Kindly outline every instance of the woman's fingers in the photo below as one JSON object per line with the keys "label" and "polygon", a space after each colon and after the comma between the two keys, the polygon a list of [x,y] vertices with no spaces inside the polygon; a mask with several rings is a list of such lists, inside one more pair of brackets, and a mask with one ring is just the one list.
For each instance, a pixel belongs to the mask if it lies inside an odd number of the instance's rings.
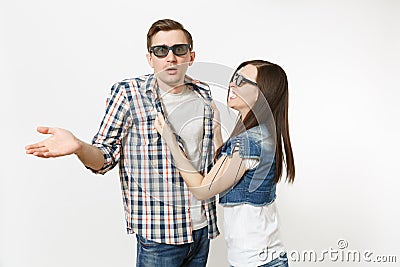
{"label": "woman's fingers", "polygon": [[161,125],[162,126],[164,126],[165,122],[164,116],[159,112],[157,114],[157,118],[159,122]]}
{"label": "woman's fingers", "polygon": [[161,134],[162,134],[162,132],[165,122],[163,115],[160,113],[158,113],[156,118],[155,121],[154,126],[157,131]]}

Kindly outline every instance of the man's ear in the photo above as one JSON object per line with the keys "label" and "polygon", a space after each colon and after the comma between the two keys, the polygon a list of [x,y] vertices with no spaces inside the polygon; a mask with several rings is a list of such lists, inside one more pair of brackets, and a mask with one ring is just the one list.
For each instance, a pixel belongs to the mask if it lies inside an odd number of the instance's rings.
{"label": "man's ear", "polygon": [[148,63],[152,69],[153,67],[154,69],[153,64],[152,58],[150,54],[146,54],[146,56]]}
{"label": "man's ear", "polygon": [[189,65],[190,67],[193,63],[195,58],[195,52],[193,51],[191,52],[190,53],[190,58]]}

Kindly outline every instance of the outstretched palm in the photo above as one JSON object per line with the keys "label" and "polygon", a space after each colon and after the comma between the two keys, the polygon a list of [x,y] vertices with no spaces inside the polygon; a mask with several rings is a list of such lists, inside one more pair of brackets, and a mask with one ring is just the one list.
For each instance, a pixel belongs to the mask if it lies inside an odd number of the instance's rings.
{"label": "outstretched palm", "polygon": [[59,128],[39,127],[37,129],[38,133],[47,134],[51,134],[50,137],[40,142],[34,144],[28,145],[25,148],[27,154],[31,154],[38,157],[48,158],[53,157],[58,157],[67,155],[75,153],[79,149],[80,145],[79,141],[72,133],[67,130]]}

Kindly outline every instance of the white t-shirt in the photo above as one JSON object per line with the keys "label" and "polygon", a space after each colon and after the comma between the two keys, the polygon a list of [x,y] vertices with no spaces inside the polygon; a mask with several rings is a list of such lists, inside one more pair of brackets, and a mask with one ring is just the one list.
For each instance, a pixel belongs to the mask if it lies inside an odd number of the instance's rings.
{"label": "white t-shirt", "polygon": [[[165,114],[172,128],[181,138],[184,144],[186,154],[196,168],[200,168],[203,139],[203,132],[204,126],[203,122],[204,118],[204,100],[199,97],[195,92],[185,87],[181,93],[177,94],[167,93],[161,90],[160,91]],[[194,197],[193,194],[190,194],[190,212],[193,230],[197,230],[207,226],[207,219],[204,208],[201,202]]]}
{"label": "white t-shirt", "polygon": [[[245,267],[259,266],[267,263],[279,257],[280,252],[285,251],[283,244],[279,236],[279,220],[275,202],[262,206],[254,206],[247,204],[242,204],[231,206],[223,206],[224,216],[224,234],[227,245],[228,260],[231,265],[237,267],[247,266]],[[257,166],[258,161],[253,159],[244,159],[246,169],[251,169]]]}

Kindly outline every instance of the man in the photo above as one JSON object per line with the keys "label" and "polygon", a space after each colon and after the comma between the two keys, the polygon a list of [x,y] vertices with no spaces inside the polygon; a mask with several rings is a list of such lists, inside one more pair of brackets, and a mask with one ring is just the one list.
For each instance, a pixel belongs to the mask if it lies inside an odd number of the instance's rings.
{"label": "man", "polygon": [[116,83],[112,88],[107,103],[106,112],[99,130],[93,139],[92,144],[88,144],[78,139],[69,131],[59,128],[37,127],[40,133],[53,135],[44,141],[26,146],[26,153],[45,158],[76,154],[85,166],[96,173],[104,174],[119,163],[121,183],[128,233],[137,235],[137,266],[206,266],[210,239],[218,235],[215,200],[200,202],[191,195],[174,164],[166,144],[154,128],[154,121],[159,111],[167,118],[174,129],[186,154],[197,164],[199,171],[206,172],[212,162],[213,155],[212,140],[212,101],[210,91],[207,85],[186,76],[187,68],[194,62],[193,42],[191,34],[179,23],[165,18],[154,23],[147,33],[148,63],[154,69],[154,73]]}

